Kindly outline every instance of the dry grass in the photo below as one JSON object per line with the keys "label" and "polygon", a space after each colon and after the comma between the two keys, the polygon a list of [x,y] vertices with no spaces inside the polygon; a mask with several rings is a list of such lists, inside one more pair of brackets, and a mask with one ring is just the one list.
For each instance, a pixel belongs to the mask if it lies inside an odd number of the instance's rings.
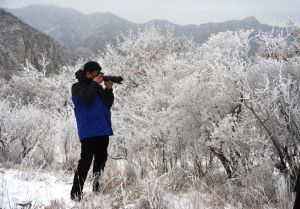
{"label": "dry grass", "polygon": [[43,209],[64,209],[66,206],[62,203],[56,200],[53,201],[52,202],[51,200],[50,205],[44,207],[46,208]]}
{"label": "dry grass", "polygon": [[234,179],[228,180],[223,174],[223,176],[218,173],[206,177],[200,180],[200,179],[197,180],[203,187],[204,192],[209,194],[210,198],[209,205],[211,208],[220,209],[224,208],[228,204],[235,208],[252,209],[264,209],[269,208],[286,209],[291,207],[292,198],[290,193],[288,191],[287,186],[285,182],[283,177],[277,176],[273,174],[271,170],[265,169],[263,168],[254,173],[250,175],[244,176],[238,179]]}
{"label": "dry grass", "polygon": [[[212,170],[203,177],[199,177],[195,175],[192,169],[184,169],[177,167],[159,177],[148,175],[143,179],[137,174],[140,169],[125,161],[120,164],[118,161],[110,160],[107,164],[105,171],[100,180],[100,192],[97,194],[90,192],[85,193],[82,201],[73,205],[72,209],[82,208],[89,209],[101,208],[110,209],[188,209],[202,209],[206,208],[217,209],[231,208],[242,209],[287,209],[292,208],[293,200],[293,196],[288,192],[287,185],[283,177],[278,174],[274,174],[272,169],[264,168],[259,168],[253,171],[251,175],[245,175],[235,179],[228,180],[225,172],[216,169]],[[65,202],[53,201],[45,207],[34,207],[37,208],[56,209],[67,208]],[[91,185],[92,177],[91,172],[85,186]],[[68,172],[63,178],[73,178]],[[9,167],[8,163],[5,168]],[[150,169],[146,167],[144,170]]]}

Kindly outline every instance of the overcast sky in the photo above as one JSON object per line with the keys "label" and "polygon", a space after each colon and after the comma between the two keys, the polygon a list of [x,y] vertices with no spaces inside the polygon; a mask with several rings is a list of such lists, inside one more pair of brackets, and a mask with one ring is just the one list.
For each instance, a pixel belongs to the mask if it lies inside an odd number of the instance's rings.
{"label": "overcast sky", "polygon": [[241,19],[248,16],[254,16],[261,22],[273,25],[284,25],[290,19],[299,24],[300,22],[300,0],[0,0],[0,7],[17,8],[32,4],[51,4],[59,6],[74,8],[84,13],[101,12],[111,12],[119,16],[134,22],[139,23],[145,22],[154,19],[164,19],[179,24],[199,24],[209,22],[219,22],[231,19]]}

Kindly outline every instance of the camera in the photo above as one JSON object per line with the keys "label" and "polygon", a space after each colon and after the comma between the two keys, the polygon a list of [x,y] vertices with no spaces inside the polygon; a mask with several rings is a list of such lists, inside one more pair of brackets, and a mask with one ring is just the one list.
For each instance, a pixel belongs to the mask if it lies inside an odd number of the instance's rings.
{"label": "camera", "polygon": [[104,76],[104,74],[100,72],[98,72],[97,75],[101,75],[103,76],[103,80],[107,82],[108,81],[110,81],[114,83],[122,84],[123,78],[120,76]]}
{"label": "camera", "polygon": [[120,76],[103,76],[103,80],[106,81],[110,81],[114,83],[122,84],[123,78]]}

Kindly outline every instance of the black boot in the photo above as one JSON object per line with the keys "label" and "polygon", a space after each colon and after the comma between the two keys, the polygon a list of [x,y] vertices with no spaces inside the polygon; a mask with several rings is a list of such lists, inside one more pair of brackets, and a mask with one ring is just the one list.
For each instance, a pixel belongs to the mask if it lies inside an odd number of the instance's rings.
{"label": "black boot", "polygon": [[78,201],[78,202],[81,201],[83,196],[82,197],[82,193],[72,192],[71,190],[71,200]]}

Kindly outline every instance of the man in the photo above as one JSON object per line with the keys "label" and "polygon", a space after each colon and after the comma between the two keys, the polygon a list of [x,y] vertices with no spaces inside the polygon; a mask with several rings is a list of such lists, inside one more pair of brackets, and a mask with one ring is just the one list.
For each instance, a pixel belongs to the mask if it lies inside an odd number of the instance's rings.
{"label": "man", "polygon": [[106,88],[105,89],[99,84],[103,82],[103,73],[100,73],[102,69],[98,63],[93,61],[89,61],[84,66],[83,70],[80,70],[75,73],[78,82],[74,83],[72,87],[72,98],[79,136],[81,144],[81,155],[76,172],[75,172],[73,184],[71,192],[71,200],[82,200],[82,194],[83,186],[93,159],[94,157],[93,172],[93,191],[96,192],[99,190],[99,182],[98,182],[101,171],[103,172],[107,158],[107,149],[109,142],[109,136],[113,134],[111,123],[111,116],[110,109],[114,100],[112,85],[113,85],[111,81],[105,83]]}

